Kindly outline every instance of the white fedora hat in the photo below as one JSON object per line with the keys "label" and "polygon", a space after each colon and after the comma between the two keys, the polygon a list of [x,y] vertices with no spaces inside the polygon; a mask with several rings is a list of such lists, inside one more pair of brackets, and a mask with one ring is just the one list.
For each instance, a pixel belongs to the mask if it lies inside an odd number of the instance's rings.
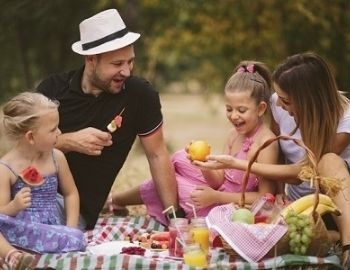
{"label": "white fedora hat", "polygon": [[79,26],[80,32],[80,41],[73,43],[71,47],[74,52],[83,55],[91,55],[98,54],[115,50],[125,47],[135,42],[140,37],[140,33],[129,32],[126,27],[121,17],[116,9],[108,9],[97,14],[81,22]]}

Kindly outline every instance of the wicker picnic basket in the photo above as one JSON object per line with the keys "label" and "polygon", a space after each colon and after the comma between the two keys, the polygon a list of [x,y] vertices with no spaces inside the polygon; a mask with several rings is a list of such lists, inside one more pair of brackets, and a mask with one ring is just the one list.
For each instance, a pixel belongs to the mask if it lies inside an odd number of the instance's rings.
{"label": "wicker picnic basket", "polygon": [[[312,151],[307,147],[301,141],[288,136],[281,135],[267,141],[254,153],[253,157],[249,160],[248,167],[243,177],[240,201],[238,205],[239,208],[245,207],[245,192],[249,175],[253,164],[261,151],[276,140],[291,140],[296,144],[305,150],[309,164],[307,166],[303,167],[298,176],[303,181],[310,181],[315,188],[315,198],[313,210],[309,217],[313,225],[313,237],[306,253],[307,256],[314,256],[321,257],[326,256],[333,244],[330,239],[325,225],[322,219],[316,210],[319,200],[319,196],[320,188],[328,193],[335,193],[339,191],[340,186],[335,178],[327,178],[320,177],[317,171],[317,161]],[[290,253],[289,244],[289,233],[287,232],[267,254],[264,258],[269,258]],[[328,265],[293,265],[293,269],[328,269]],[[222,242],[225,252],[232,256],[240,257],[225,240],[221,237]],[[292,269],[287,267],[277,269]]]}

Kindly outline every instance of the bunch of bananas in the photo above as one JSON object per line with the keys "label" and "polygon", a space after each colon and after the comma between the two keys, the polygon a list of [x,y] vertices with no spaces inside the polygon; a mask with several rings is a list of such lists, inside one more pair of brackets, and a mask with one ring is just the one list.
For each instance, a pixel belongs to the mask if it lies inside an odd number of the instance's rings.
{"label": "bunch of bananas", "polygon": [[[314,207],[315,199],[315,194],[311,194],[304,196],[291,203],[281,211],[281,216],[285,219],[290,211],[294,212],[294,213],[302,215],[310,215],[312,212]],[[319,194],[319,203],[316,209],[316,210],[320,216],[326,213],[331,213],[337,215],[341,215],[341,212],[335,204],[330,197],[324,194]]]}

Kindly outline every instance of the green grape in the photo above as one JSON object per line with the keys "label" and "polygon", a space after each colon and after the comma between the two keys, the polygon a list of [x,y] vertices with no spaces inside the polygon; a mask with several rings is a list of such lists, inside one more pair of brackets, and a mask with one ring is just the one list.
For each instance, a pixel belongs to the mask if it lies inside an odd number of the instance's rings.
{"label": "green grape", "polygon": [[306,226],[305,219],[299,219],[297,222],[297,227],[300,228],[304,228]]}
{"label": "green grape", "polygon": [[300,243],[301,239],[301,235],[298,233],[296,233],[294,237],[294,241],[297,243]]}
{"label": "green grape", "polygon": [[305,226],[310,226],[311,225],[311,221],[309,217],[305,216],[304,223],[305,221]]}
{"label": "green grape", "polygon": [[288,224],[288,228],[290,232],[296,232],[297,230],[297,228],[295,224]]}
{"label": "green grape", "polygon": [[290,224],[295,224],[295,226],[298,220],[297,216],[293,216],[289,218],[289,222],[286,223]]}
{"label": "green grape", "polygon": [[289,237],[290,239],[289,243],[290,251],[295,254],[304,255],[306,254],[309,245],[313,234],[312,227],[312,223],[309,217],[304,215],[298,215],[293,212],[289,212],[287,215],[286,222],[288,226]]}
{"label": "green grape", "polygon": [[287,214],[285,220],[288,224],[290,224],[294,223],[295,218],[297,218],[297,217],[296,213],[292,210],[290,210]]}
{"label": "green grape", "polygon": [[301,255],[305,255],[307,250],[307,246],[305,245],[301,245],[299,248],[299,252]]}
{"label": "green grape", "polygon": [[304,233],[301,235],[301,243],[306,244],[304,245],[308,245],[311,241],[311,240],[310,236],[309,236]]}
{"label": "green grape", "polygon": [[297,216],[294,210],[289,210],[286,216],[286,218],[293,217]]}
{"label": "green grape", "polygon": [[295,231],[293,231],[289,233],[289,237],[292,239],[296,237],[294,236],[298,233]]}
{"label": "green grape", "polygon": [[300,248],[296,246],[295,245],[294,250],[291,251],[295,254],[299,254],[300,252]]}
{"label": "green grape", "polygon": [[298,245],[298,243],[293,240],[295,239],[291,239],[289,242],[289,246],[292,248]]}
{"label": "green grape", "polygon": [[288,225],[293,223],[292,222],[293,217],[291,216],[288,217],[288,215],[285,219],[285,220]]}
{"label": "green grape", "polygon": [[304,227],[303,229],[303,233],[309,237],[311,238],[313,234],[312,229],[312,228],[308,226],[309,227]]}

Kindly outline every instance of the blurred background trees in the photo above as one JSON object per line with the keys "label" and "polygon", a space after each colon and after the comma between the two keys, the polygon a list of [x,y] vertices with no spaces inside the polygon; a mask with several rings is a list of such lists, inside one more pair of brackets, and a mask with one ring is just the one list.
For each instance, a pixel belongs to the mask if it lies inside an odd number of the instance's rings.
{"label": "blurred background trees", "polygon": [[159,91],[200,91],[204,93],[221,92],[228,77],[237,63],[244,59],[253,59],[266,62],[272,70],[286,56],[302,51],[313,50],[327,59],[333,68],[340,89],[346,91],[350,90],[350,78],[349,74],[350,62],[350,1],[345,0],[182,0],[15,0],[0,0],[1,57],[0,66],[0,100],[15,92],[35,87],[40,80],[51,73],[74,69],[83,63],[82,57],[72,52],[70,48],[71,44],[79,39],[78,25],[84,19],[104,9],[111,8],[118,9],[130,30],[141,33],[141,38],[136,44],[137,61],[134,73],[145,77],[153,83]]}

